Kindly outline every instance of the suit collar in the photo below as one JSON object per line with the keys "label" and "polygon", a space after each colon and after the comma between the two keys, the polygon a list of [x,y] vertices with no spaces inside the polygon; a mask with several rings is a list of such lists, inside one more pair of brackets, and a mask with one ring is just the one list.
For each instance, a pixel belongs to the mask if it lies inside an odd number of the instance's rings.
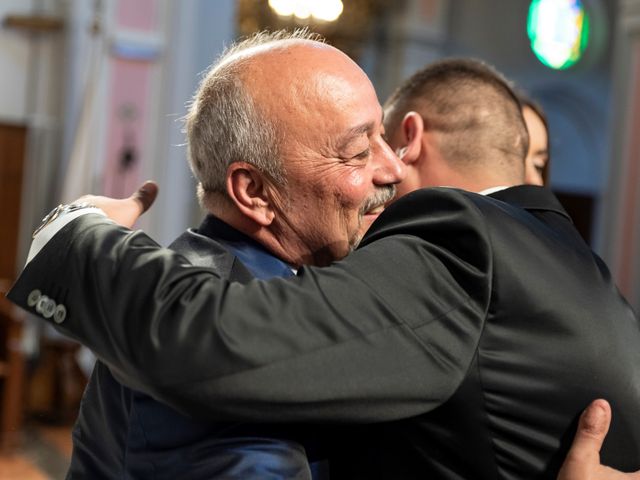
{"label": "suit collar", "polygon": [[216,240],[221,240],[231,242],[243,242],[248,244],[252,244],[257,248],[264,249],[262,246],[246,235],[237,230],[218,218],[211,214],[207,214],[198,228],[194,230],[198,234],[203,235]]}
{"label": "suit collar", "polygon": [[[245,283],[253,279],[253,275],[235,256],[226,246],[221,243],[215,234],[215,229],[211,226],[204,229],[189,229],[177,238],[169,247],[171,249],[179,253],[187,259],[192,265],[214,269],[221,276],[230,280]],[[201,226],[209,223],[206,218]],[[216,219],[219,223],[224,224]],[[201,233],[203,230],[206,234]]]}
{"label": "suit collar", "polygon": [[281,276],[291,276],[293,273],[288,265],[268,251],[260,244],[248,236],[240,232],[216,217],[209,214],[205,218],[196,233],[212,238],[219,242],[239,258],[242,262],[256,278],[265,279]]}
{"label": "suit collar", "polygon": [[528,210],[537,210],[552,211],[565,217],[570,221],[572,220],[559,201],[549,189],[543,187],[528,185],[520,185],[511,187],[489,194],[488,196],[519,207]]}

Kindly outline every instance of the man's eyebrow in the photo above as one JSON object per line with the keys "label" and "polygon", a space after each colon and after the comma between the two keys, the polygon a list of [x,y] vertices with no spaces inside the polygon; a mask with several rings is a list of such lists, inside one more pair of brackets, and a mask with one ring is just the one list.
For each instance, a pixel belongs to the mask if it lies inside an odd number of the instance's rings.
{"label": "man's eyebrow", "polygon": [[372,131],[375,127],[374,122],[367,122],[367,123],[354,127],[348,130],[341,138],[338,143],[338,146],[341,150],[347,147],[350,142],[354,139],[364,134],[367,134]]}

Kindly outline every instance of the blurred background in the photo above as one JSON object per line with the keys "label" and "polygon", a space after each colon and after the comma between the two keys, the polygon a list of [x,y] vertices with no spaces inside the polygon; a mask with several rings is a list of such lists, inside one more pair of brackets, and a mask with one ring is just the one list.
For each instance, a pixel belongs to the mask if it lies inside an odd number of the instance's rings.
{"label": "blurred background", "polygon": [[[165,246],[184,229],[199,223],[201,213],[195,199],[195,183],[187,166],[180,120],[203,72],[230,41],[259,30],[309,26],[352,57],[369,74],[382,102],[400,81],[430,61],[447,56],[473,56],[493,64],[542,105],[548,116],[551,158],[549,184],[572,215],[583,236],[608,263],[623,293],[636,308],[640,305],[640,134],[640,0],[180,0],[1,0],[0,5],[0,203],[3,214],[0,230],[0,292],[5,292],[23,264],[33,230],[52,207],[88,192],[125,197],[144,179],[155,179],[161,186],[161,196],[139,225]],[[70,430],[91,364],[91,355],[11,306],[0,293],[0,479],[63,479],[70,452]]]}

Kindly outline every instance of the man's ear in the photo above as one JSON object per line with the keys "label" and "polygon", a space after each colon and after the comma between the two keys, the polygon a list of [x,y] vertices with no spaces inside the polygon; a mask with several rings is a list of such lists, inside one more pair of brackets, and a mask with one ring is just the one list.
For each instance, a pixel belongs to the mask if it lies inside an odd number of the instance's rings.
{"label": "man's ear", "polygon": [[401,129],[404,146],[398,153],[401,160],[407,165],[411,165],[419,159],[422,149],[422,143],[424,128],[424,122],[420,114],[411,110],[404,117],[401,124]]}
{"label": "man's ear", "polygon": [[233,162],[228,166],[226,174],[226,185],[228,194],[231,200],[242,214],[262,226],[267,226],[271,224],[275,216],[274,204],[271,195],[273,191],[268,180],[263,174],[252,165],[245,162]]}

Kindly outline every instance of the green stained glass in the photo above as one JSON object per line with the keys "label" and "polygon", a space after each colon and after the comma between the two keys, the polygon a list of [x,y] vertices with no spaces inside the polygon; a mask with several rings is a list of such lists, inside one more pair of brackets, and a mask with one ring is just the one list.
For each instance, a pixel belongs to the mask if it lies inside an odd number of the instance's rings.
{"label": "green stained glass", "polygon": [[533,0],[530,6],[527,24],[527,30],[533,52],[544,65],[554,69],[566,69],[575,64],[582,56],[587,46],[589,37],[589,18],[581,0]]}

